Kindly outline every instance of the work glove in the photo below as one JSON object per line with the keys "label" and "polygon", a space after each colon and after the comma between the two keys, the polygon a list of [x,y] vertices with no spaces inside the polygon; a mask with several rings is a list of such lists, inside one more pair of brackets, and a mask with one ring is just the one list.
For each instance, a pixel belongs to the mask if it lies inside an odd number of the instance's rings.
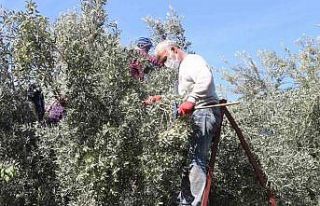
{"label": "work glove", "polygon": [[160,102],[162,97],[160,95],[156,95],[154,96],[150,96],[146,99],[143,101],[143,102],[145,106],[154,104],[155,103]]}
{"label": "work glove", "polygon": [[178,112],[180,116],[185,116],[192,113],[194,109],[195,105],[195,103],[188,101],[186,101],[182,103],[179,107]]}

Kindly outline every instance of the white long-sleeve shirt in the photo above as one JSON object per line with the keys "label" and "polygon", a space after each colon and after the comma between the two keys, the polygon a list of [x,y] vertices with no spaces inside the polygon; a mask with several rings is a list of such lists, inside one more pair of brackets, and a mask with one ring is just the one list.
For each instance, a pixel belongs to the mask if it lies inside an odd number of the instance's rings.
{"label": "white long-sleeve shirt", "polygon": [[179,95],[184,96],[184,100],[194,102],[198,106],[204,106],[219,102],[218,97],[215,90],[215,86],[213,76],[213,72],[206,62],[201,56],[194,54],[187,54],[181,63],[179,69],[179,76],[178,89]]}

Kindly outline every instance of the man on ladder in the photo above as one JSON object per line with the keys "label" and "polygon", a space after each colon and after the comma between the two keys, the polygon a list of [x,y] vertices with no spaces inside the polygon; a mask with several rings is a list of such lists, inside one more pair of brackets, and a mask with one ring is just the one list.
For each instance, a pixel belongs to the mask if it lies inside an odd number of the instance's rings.
{"label": "man on ladder", "polygon": [[[276,199],[274,193],[267,185],[267,179],[260,165],[253,155],[240,129],[226,107],[234,103],[226,103],[226,100],[219,101],[215,91],[215,87],[213,77],[213,72],[206,62],[201,56],[194,54],[187,54],[176,45],[174,41],[165,40],[158,44],[155,50],[156,56],[159,62],[163,64],[168,68],[177,69],[179,72],[178,93],[184,97],[184,101],[179,107],[178,111],[180,116],[190,116],[193,121],[193,131],[188,156],[189,163],[183,172],[181,188],[178,198],[179,205],[202,206],[208,206],[208,199],[211,187],[211,178],[213,174],[214,164],[220,136],[221,125],[224,114],[225,115],[239,138],[242,147],[252,166],[256,176],[261,186],[267,191],[269,205],[276,206]],[[208,156],[211,148],[211,152],[210,163],[208,160]]]}
{"label": "man on ladder", "polygon": [[219,101],[215,89],[212,70],[201,56],[194,54],[187,54],[173,41],[166,40],[159,43],[155,49],[155,54],[159,62],[164,64],[166,67],[179,70],[179,78],[178,87],[179,95],[184,96],[184,101],[179,107],[178,111],[180,116],[190,116],[194,123],[192,136],[193,135],[189,150],[188,158],[189,162],[183,173],[180,193],[178,199],[180,205],[200,206],[203,193],[206,185],[208,158],[212,140],[216,137],[220,128],[221,118],[220,107],[206,107],[209,105],[214,105],[220,102]]}

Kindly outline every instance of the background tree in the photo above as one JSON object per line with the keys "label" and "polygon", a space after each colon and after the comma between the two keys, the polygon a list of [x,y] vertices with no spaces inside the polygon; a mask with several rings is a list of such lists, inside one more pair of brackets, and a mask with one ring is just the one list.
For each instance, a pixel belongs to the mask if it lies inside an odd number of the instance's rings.
{"label": "background tree", "polygon": [[176,11],[170,6],[166,16],[165,20],[158,19],[153,17],[145,17],[144,20],[146,23],[150,31],[151,31],[152,37],[155,43],[158,43],[166,39],[169,39],[175,41],[182,49],[186,50],[190,47],[191,43],[192,42],[188,41],[185,35],[185,31],[183,26],[182,23],[182,17],[178,15]]}
{"label": "background tree", "polygon": [[[249,55],[242,56],[242,63],[232,67],[227,74],[227,79],[233,85],[236,92],[240,94],[243,101],[239,107],[233,109],[234,115],[249,138],[253,148],[264,168],[271,184],[278,194],[281,204],[290,205],[316,205],[319,198],[319,187],[317,183],[319,179],[319,170],[320,166],[318,157],[319,149],[319,95],[317,91],[319,87],[319,43],[317,39],[305,38],[300,41],[301,48],[298,54],[293,54],[287,49],[284,58],[274,52],[262,51],[258,53],[258,60],[254,61]],[[255,204],[256,200],[249,198],[252,193],[249,183],[242,182],[243,189],[236,190],[222,191],[227,197],[219,201],[229,201],[233,199],[244,204]],[[228,152],[232,148],[240,143],[229,144],[235,136],[226,130],[224,136],[225,143],[221,147],[221,158],[228,158],[228,162],[220,161],[219,165],[222,170],[222,174],[230,173],[230,168],[224,165],[239,165],[229,163],[235,160]],[[242,162],[240,167],[230,167],[234,177],[244,177],[253,172],[242,174],[241,169],[248,163]],[[228,184],[232,181],[224,174],[221,181]],[[237,191],[241,196],[236,195]]]}
{"label": "background tree", "polygon": [[27,89],[30,83],[41,83],[45,82],[49,84],[53,60],[54,57],[50,46],[51,38],[48,21],[37,12],[35,4],[31,2],[27,2],[26,11],[22,12],[3,11],[0,18],[1,28],[1,50],[4,54],[1,58],[3,62],[1,65],[1,91],[0,100],[1,108],[0,113],[1,117],[0,130],[0,158],[1,164],[0,168],[1,172],[0,177],[0,205],[29,205],[33,204],[44,205],[52,205],[55,203],[54,192],[56,185],[54,174],[55,166],[52,155],[44,156],[45,153],[51,153],[47,150],[41,150],[39,147],[40,137],[35,133],[40,124],[35,123],[36,117],[33,112],[33,105],[28,103],[27,93]]}

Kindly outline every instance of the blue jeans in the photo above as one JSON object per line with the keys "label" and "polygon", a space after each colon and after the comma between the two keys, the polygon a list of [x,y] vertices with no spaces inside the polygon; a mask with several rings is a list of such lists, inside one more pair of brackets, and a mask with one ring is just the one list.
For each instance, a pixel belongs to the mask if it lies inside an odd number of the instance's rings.
{"label": "blue jeans", "polygon": [[221,120],[221,113],[219,108],[207,108],[205,109],[201,109],[195,110],[191,117],[193,121],[193,133],[191,138],[189,150],[188,155],[188,165],[184,169],[182,177],[181,190],[178,199],[181,205],[200,206],[202,196],[206,183],[207,168],[212,139],[218,135],[219,128]]}

